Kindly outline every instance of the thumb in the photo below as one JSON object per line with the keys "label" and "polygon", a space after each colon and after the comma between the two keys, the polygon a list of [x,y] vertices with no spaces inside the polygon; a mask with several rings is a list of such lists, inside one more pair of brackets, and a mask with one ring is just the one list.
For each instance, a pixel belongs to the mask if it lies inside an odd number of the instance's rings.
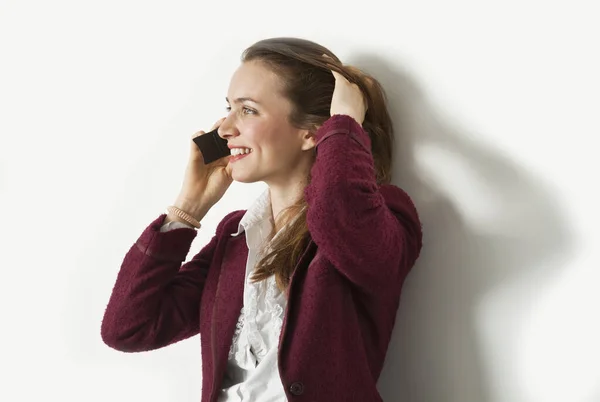
{"label": "thumb", "polygon": [[[225,166],[225,170],[228,177],[231,178],[232,178],[232,164],[230,163],[226,163],[228,164]],[[228,156],[227,158],[226,156],[227,162],[229,162],[230,157],[232,156]]]}

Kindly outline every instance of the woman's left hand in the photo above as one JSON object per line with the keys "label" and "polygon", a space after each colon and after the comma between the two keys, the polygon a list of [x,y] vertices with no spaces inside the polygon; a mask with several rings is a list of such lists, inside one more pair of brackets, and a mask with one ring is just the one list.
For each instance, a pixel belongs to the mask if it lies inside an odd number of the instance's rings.
{"label": "woman's left hand", "polygon": [[[332,73],[335,78],[335,86],[331,104],[330,115],[339,114],[349,115],[362,125],[368,107],[364,96],[357,84],[351,83],[342,75],[332,70]],[[322,55],[325,57],[330,57],[326,55]]]}

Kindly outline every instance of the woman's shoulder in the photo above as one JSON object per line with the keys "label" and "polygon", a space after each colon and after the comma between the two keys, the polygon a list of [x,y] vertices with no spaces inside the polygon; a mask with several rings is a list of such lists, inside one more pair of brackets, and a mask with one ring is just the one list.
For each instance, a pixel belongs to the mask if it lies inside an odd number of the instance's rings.
{"label": "woman's shoulder", "polygon": [[230,235],[237,232],[239,223],[242,218],[246,212],[246,210],[235,210],[225,215],[217,226],[216,232],[217,236],[221,237],[226,235]]}

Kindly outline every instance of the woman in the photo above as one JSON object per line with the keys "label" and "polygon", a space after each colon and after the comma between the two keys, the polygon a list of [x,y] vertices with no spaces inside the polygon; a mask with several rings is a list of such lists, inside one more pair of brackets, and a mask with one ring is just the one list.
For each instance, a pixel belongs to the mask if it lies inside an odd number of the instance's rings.
{"label": "woman", "polygon": [[[380,83],[355,68],[343,65],[328,49],[310,41],[293,38],[274,38],[258,42],[244,52],[241,65],[231,79],[227,98],[229,114],[214,125],[234,154],[206,165],[193,141],[182,189],[174,204],[147,227],[125,257],[101,324],[104,343],[123,352],[152,351],[200,333],[202,356],[202,401],[382,401],[376,388],[395,321],[403,281],[420,253],[422,234],[417,212],[407,194],[390,183],[392,140],[392,126]],[[230,212],[220,223],[212,240],[188,262],[184,262],[203,216],[224,194],[233,180],[245,183],[264,181],[269,187],[248,210]]]}

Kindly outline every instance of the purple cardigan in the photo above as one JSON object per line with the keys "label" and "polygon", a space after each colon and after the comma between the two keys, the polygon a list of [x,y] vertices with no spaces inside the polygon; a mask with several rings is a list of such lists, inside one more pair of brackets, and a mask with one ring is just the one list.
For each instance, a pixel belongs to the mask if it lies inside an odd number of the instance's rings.
{"label": "purple cardigan", "polygon": [[[415,207],[407,194],[397,186],[376,184],[370,138],[357,121],[346,115],[334,115],[317,130],[317,159],[311,170],[312,180],[304,192],[308,204],[307,225],[312,238],[296,266],[290,282],[278,353],[279,373],[288,401],[383,401],[376,387],[385,358],[399,303],[403,282],[418,256],[422,245],[421,225]],[[218,225],[214,237],[190,261],[183,263],[197,233],[195,229],[182,228],[159,233],[165,213],[151,222],[125,256],[102,321],[101,332],[103,341],[112,348],[125,352],[138,352],[161,348],[200,333],[202,358],[202,402],[215,402],[220,388],[237,320],[243,304],[244,275],[248,252],[245,233],[232,237],[245,210],[230,212]]]}

